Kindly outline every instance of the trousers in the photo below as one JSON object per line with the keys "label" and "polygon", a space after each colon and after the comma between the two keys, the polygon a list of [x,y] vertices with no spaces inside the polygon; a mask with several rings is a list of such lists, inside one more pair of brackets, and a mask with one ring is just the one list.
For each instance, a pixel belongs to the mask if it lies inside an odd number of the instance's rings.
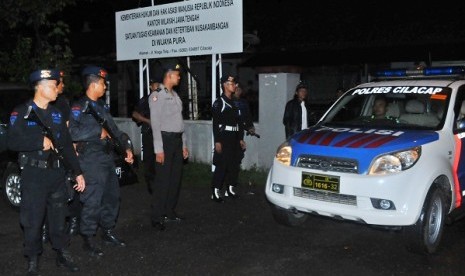
{"label": "trousers", "polygon": [[222,152],[220,153],[214,152],[213,161],[215,168],[212,179],[211,184],[212,188],[217,188],[221,190],[224,183],[229,186],[236,186],[240,169],[240,164],[244,155],[244,152],[241,148],[240,143],[236,136],[231,135],[231,137],[227,137],[222,143]]}
{"label": "trousers", "polygon": [[182,149],[182,139],[181,135],[171,134],[162,132],[163,147],[165,158],[163,164],[156,162],[155,167],[156,172],[155,179],[152,186],[152,192],[153,190],[151,208],[152,212],[151,217],[153,222],[159,222],[164,215],[170,216],[174,215],[175,209],[178,201],[181,184],[183,160]]}
{"label": "trousers", "polygon": [[43,252],[41,230],[46,217],[49,227],[49,235],[52,247],[55,249],[63,249],[67,247],[71,237],[66,233],[65,224],[65,220],[68,212],[67,205],[67,194],[65,184],[65,171],[61,168],[55,168],[43,169],[26,165],[21,173],[21,191],[20,222],[24,231],[24,255],[29,256],[36,256]]}
{"label": "trousers", "polygon": [[115,227],[120,205],[120,191],[118,179],[115,170],[115,163],[112,155],[102,150],[79,155],[80,164],[86,183],[86,188],[80,195],[80,200],[82,204],[81,210],[80,233],[85,236],[90,236],[95,234],[99,226],[105,229],[111,229]]}

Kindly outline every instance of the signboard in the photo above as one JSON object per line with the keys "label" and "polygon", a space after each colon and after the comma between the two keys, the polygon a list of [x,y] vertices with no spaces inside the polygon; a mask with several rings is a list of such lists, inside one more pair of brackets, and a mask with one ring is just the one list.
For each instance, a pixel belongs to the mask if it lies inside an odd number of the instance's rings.
{"label": "signboard", "polygon": [[204,55],[243,52],[242,0],[192,0],[117,12],[115,13],[116,27],[116,45],[118,61],[157,58]]}

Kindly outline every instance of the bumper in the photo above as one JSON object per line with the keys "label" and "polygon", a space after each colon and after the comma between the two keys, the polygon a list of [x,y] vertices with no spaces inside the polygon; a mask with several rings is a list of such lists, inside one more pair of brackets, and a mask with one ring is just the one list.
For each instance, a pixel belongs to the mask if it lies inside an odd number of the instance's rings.
{"label": "bumper", "polygon": [[[423,205],[425,194],[418,191],[427,191],[431,181],[424,173],[419,173],[412,169],[397,174],[378,176],[373,176],[345,173],[314,171],[301,168],[285,166],[275,160],[268,174],[265,193],[269,202],[279,207],[287,209],[294,208],[302,212],[311,213],[361,222],[374,225],[397,226],[413,225],[417,220]],[[340,177],[340,186],[339,193],[312,190],[301,187],[302,177],[302,172],[320,174]],[[395,205],[395,210],[385,210],[375,207],[377,198],[391,201]],[[284,189],[282,193],[273,192],[272,183],[283,185]]]}

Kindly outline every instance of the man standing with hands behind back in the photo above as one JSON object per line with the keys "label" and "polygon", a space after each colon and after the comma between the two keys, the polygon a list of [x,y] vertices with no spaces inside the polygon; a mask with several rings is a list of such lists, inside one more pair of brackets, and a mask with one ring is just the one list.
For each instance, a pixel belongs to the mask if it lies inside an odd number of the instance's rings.
{"label": "man standing with hands behind back", "polygon": [[237,184],[238,176],[240,169],[240,165],[246,145],[244,141],[244,126],[240,117],[239,109],[235,105],[233,95],[236,89],[236,81],[234,77],[228,74],[221,77],[221,85],[223,92],[214,102],[212,108],[212,122],[214,141],[214,148],[213,163],[215,167],[211,183],[212,192],[211,199],[215,202],[222,203],[224,201],[220,194],[224,181],[227,186],[225,196],[233,199],[237,198],[237,194],[235,188]]}
{"label": "man standing with hands behind back", "polygon": [[175,210],[178,200],[181,184],[181,179],[183,160],[188,158],[188,150],[186,144],[186,138],[184,130],[184,123],[182,113],[182,101],[176,92],[173,88],[180,83],[180,65],[176,63],[170,62],[163,67],[163,82],[156,91],[151,94],[149,98],[150,115],[153,137],[153,141],[156,161],[155,166],[156,175],[152,188],[153,194],[151,220],[153,227],[160,231],[165,230],[165,221],[180,222],[182,219],[176,214]]}
{"label": "man standing with hands behind back", "polygon": [[149,193],[152,193],[151,187],[154,180],[155,174],[155,156],[153,144],[153,138],[150,117],[149,97],[151,93],[157,90],[159,86],[161,81],[152,78],[149,82],[150,93],[148,95],[144,95],[139,101],[132,114],[132,118],[141,126],[142,142],[143,155],[144,171],[144,175],[147,186]]}

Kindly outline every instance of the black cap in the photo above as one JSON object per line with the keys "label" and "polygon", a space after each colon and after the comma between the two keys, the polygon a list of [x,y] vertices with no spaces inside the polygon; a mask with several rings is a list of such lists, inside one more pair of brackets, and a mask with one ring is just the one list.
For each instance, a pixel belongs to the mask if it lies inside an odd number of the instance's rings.
{"label": "black cap", "polygon": [[29,79],[32,84],[41,80],[57,80],[57,82],[60,78],[60,71],[55,69],[42,69],[34,71],[30,74]]}
{"label": "black cap", "polygon": [[169,71],[180,71],[181,69],[181,65],[179,63],[175,62],[166,62],[163,66],[163,72],[164,74],[168,72]]}
{"label": "black cap", "polygon": [[222,85],[223,83],[224,85],[224,83],[229,81],[232,82],[236,82],[235,77],[231,75],[227,74],[227,75],[222,76],[220,80]]}
{"label": "black cap", "polygon": [[308,86],[304,81],[300,81],[298,85],[297,85],[295,90],[297,91],[298,90],[302,88],[307,89],[308,91]]}
{"label": "black cap", "polygon": [[84,68],[81,74],[83,76],[93,75],[96,76],[103,78],[105,81],[108,76],[108,72],[104,69],[100,67],[92,65]]}

